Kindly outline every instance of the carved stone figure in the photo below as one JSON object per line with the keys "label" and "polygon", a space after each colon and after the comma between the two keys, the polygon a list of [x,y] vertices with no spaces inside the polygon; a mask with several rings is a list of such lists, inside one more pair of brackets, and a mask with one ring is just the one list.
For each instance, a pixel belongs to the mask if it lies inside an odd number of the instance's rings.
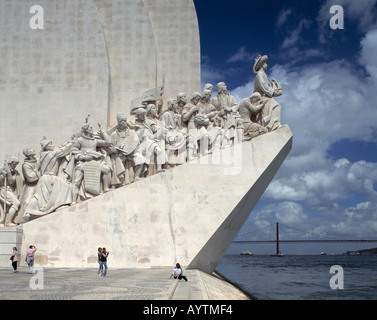
{"label": "carved stone figure", "polygon": [[146,170],[145,164],[146,160],[142,155],[140,151],[140,141],[136,132],[129,127],[127,121],[127,117],[121,112],[117,114],[117,129],[110,135],[110,140],[113,146],[111,150],[112,174],[111,184],[117,187],[131,183],[143,177]]}
{"label": "carved stone figure", "polygon": [[72,201],[72,193],[71,186],[66,182],[64,178],[59,176],[59,170],[64,159],[64,157],[68,155],[73,146],[74,141],[68,141],[61,146],[55,149],[51,141],[43,137],[40,143],[41,147],[40,156],[40,170],[41,176],[36,187],[35,193],[24,210],[25,212],[22,222],[24,223],[30,220],[31,218],[48,214],[63,206],[71,205]]}
{"label": "carved stone figure", "polygon": [[206,128],[201,125],[199,129],[195,122],[195,117],[202,112],[201,108],[197,105],[202,97],[200,93],[194,92],[191,98],[191,103],[187,103],[184,107],[184,109],[182,112],[182,121],[186,124],[187,128],[188,140],[188,160],[192,159],[196,157],[199,150],[200,140],[209,138]]}
{"label": "carved stone figure", "polygon": [[239,112],[244,124],[244,133],[245,141],[264,133],[268,133],[268,129],[259,124],[262,123],[262,111],[267,101],[262,101],[261,96],[258,92],[254,92],[250,97],[243,99],[239,106]]}
{"label": "carved stone figure", "polygon": [[212,94],[210,90],[204,90],[201,95],[202,96],[198,104],[197,105],[201,110],[201,112],[205,114],[207,117],[207,118],[211,119],[217,114],[215,106],[214,107],[211,103],[211,94]]}
{"label": "carved stone figure", "polygon": [[270,131],[274,130],[280,126],[280,119],[281,107],[279,103],[273,98],[281,96],[283,94],[283,90],[279,83],[275,79],[271,79],[271,84],[269,81],[265,71],[267,67],[268,56],[264,55],[265,56],[258,56],[255,61],[253,71],[256,75],[254,83],[254,92],[260,93],[262,100],[266,102],[264,107],[262,113],[261,125],[265,127]]}
{"label": "carved stone figure", "polygon": [[94,135],[93,129],[87,118],[86,123],[82,126],[81,135],[74,141],[72,152],[74,153],[76,162],[75,171],[75,176],[73,186],[73,201],[76,202],[80,194],[82,199],[85,199],[101,194],[101,178],[102,176],[103,192],[110,191],[111,170],[106,161],[106,155],[99,150],[100,147],[110,147],[112,144],[109,137],[101,128],[100,123],[99,126],[99,132],[98,132],[100,139],[95,138]]}
{"label": "carved stone figure", "polygon": [[211,92],[211,96],[213,92],[213,85],[209,83],[208,83],[204,85],[203,91],[207,90]]}
{"label": "carved stone figure", "polygon": [[38,181],[40,177],[39,169],[39,165],[37,162],[35,150],[29,147],[23,148],[23,153],[25,157],[24,162],[22,166],[22,171],[24,179],[24,183],[25,183],[23,192],[20,201],[21,206],[16,219],[14,220],[18,223],[22,222],[21,221],[25,211],[25,209],[29,202],[32,198],[36,190]]}
{"label": "carved stone figure", "polygon": [[183,111],[185,106],[188,102],[187,96],[186,93],[178,93],[177,98],[177,112],[178,114],[182,114]]}
{"label": "carved stone figure", "polygon": [[243,136],[243,129],[244,131],[242,120],[238,112],[238,106],[236,100],[233,96],[226,92],[228,88],[224,82],[217,83],[217,90],[218,94],[212,101],[212,103],[215,107],[217,111],[223,111],[223,116],[226,120],[223,127],[225,131],[228,138],[233,141],[236,135],[235,133],[236,129],[237,131],[238,140],[241,141]]}
{"label": "carved stone figure", "polygon": [[13,156],[3,165],[0,183],[1,188],[0,193],[1,210],[2,212],[0,222],[1,225],[5,225],[7,227],[12,227],[18,225],[13,221],[17,213],[20,208],[20,203],[19,199],[22,194],[23,190],[23,180],[20,174],[16,168],[19,162],[18,158]]}
{"label": "carved stone figure", "polygon": [[160,119],[163,126],[163,133],[166,142],[165,146],[166,152],[166,163],[167,167],[173,167],[182,164],[186,162],[186,135],[183,128],[181,126],[182,122],[181,120],[181,116],[178,112],[178,105],[177,100],[173,99],[169,99],[167,102],[167,106],[168,110],[162,115]]}
{"label": "carved stone figure", "polygon": [[[157,139],[157,130],[158,132],[157,124],[154,119],[156,118],[157,114],[156,106],[153,104],[148,104],[147,109],[139,108],[136,112],[136,119],[135,124],[136,132],[139,137],[141,145],[140,146],[140,152],[144,157],[146,161],[147,171],[147,175],[153,174],[162,170],[162,164],[160,158],[162,154],[162,150],[159,145]],[[147,113],[150,117],[146,117]],[[155,165],[157,169],[155,171]]]}

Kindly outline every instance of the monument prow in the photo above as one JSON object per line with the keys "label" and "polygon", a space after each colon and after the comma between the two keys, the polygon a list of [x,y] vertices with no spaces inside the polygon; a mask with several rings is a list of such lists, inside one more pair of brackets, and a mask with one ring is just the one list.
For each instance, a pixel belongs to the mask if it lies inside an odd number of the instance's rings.
{"label": "monument prow", "polygon": [[23,225],[23,244],[21,252],[25,252],[28,245],[33,244],[37,246],[36,264],[46,267],[97,267],[97,247],[106,247],[110,253],[108,260],[112,268],[144,268],[172,266],[178,261],[184,267],[199,269],[209,273],[213,271],[248,217],[292,147],[292,134],[288,126],[282,126],[276,130],[211,154],[144,179],[86,201],[58,211]]}

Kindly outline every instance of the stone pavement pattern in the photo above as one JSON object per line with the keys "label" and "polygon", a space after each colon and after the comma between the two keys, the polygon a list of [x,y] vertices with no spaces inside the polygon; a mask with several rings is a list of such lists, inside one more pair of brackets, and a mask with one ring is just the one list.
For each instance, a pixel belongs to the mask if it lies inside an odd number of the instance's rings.
{"label": "stone pavement pattern", "polygon": [[19,267],[17,273],[13,273],[11,268],[0,268],[0,300],[120,300],[245,300],[249,299],[246,295],[229,283],[221,280],[217,277],[209,275],[197,270],[186,270],[185,274],[190,281],[188,282],[169,279],[171,268],[131,269],[109,269],[107,278],[98,276],[96,269],[64,269],[42,268],[40,274],[43,281],[43,289],[32,289],[30,283],[35,286],[38,273],[29,274],[26,267]]}

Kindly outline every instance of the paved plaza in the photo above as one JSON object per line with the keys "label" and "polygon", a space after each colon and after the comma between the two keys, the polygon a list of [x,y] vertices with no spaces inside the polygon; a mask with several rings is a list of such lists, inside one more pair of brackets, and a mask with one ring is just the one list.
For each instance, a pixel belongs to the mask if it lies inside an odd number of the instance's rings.
{"label": "paved plaza", "polygon": [[185,274],[190,281],[188,282],[169,279],[172,269],[168,268],[134,269],[109,269],[107,277],[97,276],[97,269],[80,269],[46,268],[35,267],[35,274],[29,274],[27,267],[19,267],[18,272],[13,273],[12,268],[0,267],[0,300],[246,300],[250,298],[232,285],[215,275],[210,275],[197,270],[186,270]]}

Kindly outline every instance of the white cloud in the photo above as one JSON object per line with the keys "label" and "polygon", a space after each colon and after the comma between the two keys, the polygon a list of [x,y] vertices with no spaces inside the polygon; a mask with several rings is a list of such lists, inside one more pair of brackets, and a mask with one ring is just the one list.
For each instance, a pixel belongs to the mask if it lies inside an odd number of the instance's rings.
{"label": "white cloud", "polygon": [[344,161],[342,165],[339,165],[339,159],[326,169],[320,169],[316,168],[310,171],[299,171],[295,174],[285,176],[273,181],[266,191],[264,196],[266,200],[283,201],[304,201],[310,206],[316,207],[319,203],[324,208],[334,207],[334,203],[340,204],[344,200],[357,196],[372,201],[376,201],[377,195],[374,185],[377,181],[377,163],[373,163],[364,161],[359,161],[354,163]]}
{"label": "white cloud", "polygon": [[245,46],[241,46],[235,54],[234,54],[226,61],[227,63],[242,62],[252,61],[256,56],[255,54],[250,53],[247,51]]}
{"label": "white cloud", "polygon": [[293,11],[293,10],[289,8],[281,11],[277,19],[276,25],[278,29],[279,28],[280,28],[285,24],[289,17],[290,16],[292,15]]}
{"label": "white cloud", "polygon": [[285,49],[293,46],[297,44],[298,40],[300,39],[300,35],[304,28],[306,28],[310,26],[311,22],[305,19],[302,19],[299,23],[296,29],[292,30],[289,34],[284,40],[282,45],[281,46],[282,49]]}
{"label": "white cloud", "polygon": [[362,50],[360,58],[360,64],[364,65],[370,76],[371,81],[373,86],[377,84],[377,58],[376,60],[377,54],[377,28],[367,33],[365,37],[362,39],[361,44]]}
{"label": "white cloud", "polygon": [[306,221],[308,217],[303,211],[303,207],[298,203],[294,202],[283,202],[275,209],[276,211],[275,215],[277,220],[281,223],[285,224],[290,225],[300,224]]}

